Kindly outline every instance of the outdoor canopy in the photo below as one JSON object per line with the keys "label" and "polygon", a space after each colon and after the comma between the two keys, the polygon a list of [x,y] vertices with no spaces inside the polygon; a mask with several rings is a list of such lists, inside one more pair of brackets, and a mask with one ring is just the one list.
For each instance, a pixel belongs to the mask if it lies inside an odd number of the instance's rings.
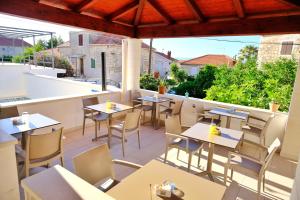
{"label": "outdoor canopy", "polygon": [[0,0],[0,12],[7,14],[72,26],[93,30],[100,31],[137,38],[183,37],[192,36],[210,36],[233,35],[272,34],[300,33],[300,0],[108,0],[8,0]]}

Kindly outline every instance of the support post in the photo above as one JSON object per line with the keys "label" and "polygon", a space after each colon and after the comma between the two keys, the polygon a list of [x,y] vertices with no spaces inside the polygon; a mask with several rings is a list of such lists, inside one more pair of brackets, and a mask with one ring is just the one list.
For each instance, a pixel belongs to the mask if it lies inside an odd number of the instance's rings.
{"label": "support post", "polygon": [[151,68],[152,58],[152,52],[153,38],[151,38],[150,41],[149,56],[149,61],[148,74],[152,73],[151,72]]}
{"label": "support post", "polygon": [[290,104],[287,123],[281,151],[280,155],[284,157],[286,157],[293,160],[298,160],[300,151],[300,136],[299,131],[300,127],[299,123],[300,119],[300,67],[298,67],[294,84],[293,92]]}
{"label": "support post", "polygon": [[102,91],[106,91],[106,65],[105,56],[105,52],[101,52],[101,59],[102,75]]}
{"label": "support post", "polygon": [[51,49],[52,59],[52,67],[54,70],[54,55],[53,42],[53,33],[51,33],[51,43],[50,41],[51,45]]}
{"label": "support post", "polygon": [[[35,44],[36,46],[35,40],[35,36],[33,36],[33,47],[34,45],[33,52],[33,57],[34,65],[37,66],[36,58],[35,53]],[[30,55],[29,56],[30,58]]]}
{"label": "support post", "polygon": [[135,90],[139,90],[140,88],[140,80],[141,58],[141,45],[142,43],[140,39],[134,39],[130,38],[123,41],[122,46],[122,89],[123,95],[122,99],[125,103],[129,98],[127,98],[130,91]]}

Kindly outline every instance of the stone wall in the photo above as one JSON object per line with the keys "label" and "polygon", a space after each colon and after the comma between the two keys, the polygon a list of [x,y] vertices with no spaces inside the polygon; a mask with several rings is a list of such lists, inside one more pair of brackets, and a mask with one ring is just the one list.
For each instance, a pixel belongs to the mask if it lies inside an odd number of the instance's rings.
{"label": "stone wall", "polygon": [[[75,69],[77,64],[77,72],[80,72],[80,57],[82,57],[84,62],[84,74],[87,78],[92,79],[96,79],[101,80],[101,76],[102,72],[101,67],[101,52],[105,52],[106,60],[106,76],[108,80],[111,80],[116,83],[121,83],[122,79],[122,45],[90,44],[90,36],[89,32],[70,32],[70,47],[59,47],[59,51],[63,56],[67,57],[74,67]],[[152,55],[151,71],[159,71],[161,75],[169,71],[169,65],[172,61],[160,55],[153,52]],[[149,48],[142,48],[141,65],[141,73],[147,72],[149,65]],[[79,33],[83,35],[83,46],[78,46],[78,37]],[[91,66],[91,59],[95,59],[96,66],[93,69]],[[70,58],[73,56],[78,56],[78,58]]]}
{"label": "stone wall", "polygon": [[[286,35],[277,35],[263,36],[261,40],[261,43],[259,47],[258,58],[258,62],[261,66],[261,64],[266,62],[273,61],[281,57],[286,58],[290,58],[294,57],[299,63],[300,61],[300,34],[288,34]],[[281,55],[281,51],[282,43],[286,41],[293,41],[294,44],[293,47],[291,55]],[[299,45],[294,45],[297,44]]]}

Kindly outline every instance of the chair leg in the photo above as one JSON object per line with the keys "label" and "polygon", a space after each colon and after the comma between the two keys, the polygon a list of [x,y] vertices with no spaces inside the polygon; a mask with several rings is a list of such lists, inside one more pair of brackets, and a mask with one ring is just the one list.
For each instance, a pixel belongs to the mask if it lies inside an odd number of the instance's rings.
{"label": "chair leg", "polygon": [[166,147],[164,161],[165,164],[167,160],[168,151],[169,149],[170,148]]}
{"label": "chair leg", "polygon": [[188,163],[188,172],[190,172],[191,165],[192,157],[193,156],[192,152],[189,152]]}
{"label": "chair leg", "polygon": [[231,169],[231,174],[230,177],[232,181],[233,179],[233,169]]}
{"label": "chair leg", "polygon": [[263,184],[262,182],[263,186],[263,193],[265,190],[265,173],[263,176]]}
{"label": "chair leg", "polygon": [[143,123],[141,124],[145,124],[145,117],[146,113],[147,112],[143,111]]}
{"label": "chair leg", "polygon": [[65,166],[64,161],[64,159],[62,155],[60,158],[61,166],[64,167]]}
{"label": "chair leg", "polygon": [[122,149],[123,157],[125,157],[125,152],[124,147],[125,143],[124,145],[125,141],[124,132],[122,134]]}
{"label": "chair leg", "polygon": [[177,161],[179,158],[180,148],[179,150],[178,148],[177,153]]}
{"label": "chair leg", "polygon": [[29,168],[28,164],[25,163],[25,177],[28,177],[30,175],[29,172],[30,168]]}
{"label": "chair leg", "polygon": [[97,135],[98,130],[97,125],[98,127],[97,122],[96,120],[95,122],[95,140],[97,140],[98,134]]}
{"label": "chair leg", "polygon": [[141,149],[140,140],[140,130],[138,130],[137,133],[138,137],[138,141],[139,149]]}
{"label": "chair leg", "polygon": [[[228,168],[228,167],[226,164],[224,167],[224,183],[226,187],[227,180]],[[231,171],[232,171],[232,170],[231,169]]]}
{"label": "chair leg", "polygon": [[259,199],[261,191],[261,180],[259,177],[258,181],[257,190],[258,199]]}
{"label": "chair leg", "polygon": [[100,130],[101,122],[98,122],[98,128],[100,134]]}
{"label": "chair leg", "polygon": [[86,118],[84,116],[83,123],[83,130],[82,135],[86,134],[85,133],[85,124]]}
{"label": "chair leg", "polygon": [[198,161],[198,165],[196,166],[200,167],[200,161],[202,152],[202,148],[199,149]]}

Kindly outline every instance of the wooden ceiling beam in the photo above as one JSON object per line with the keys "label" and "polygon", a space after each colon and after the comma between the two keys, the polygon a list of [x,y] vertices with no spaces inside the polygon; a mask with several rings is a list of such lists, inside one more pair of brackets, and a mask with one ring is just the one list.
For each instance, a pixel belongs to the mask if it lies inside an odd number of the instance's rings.
{"label": "wooden ceiling beam", "polygon": [[206,21],[206,19],[198,6],[194,0],[185,0],[186,5],[187,5],[192,12],[194,14],[198,21],[202,22]]}
{"label": "wooden ceiling beam", "polygon": [[242,2],[240,1],[242,0],[233,0],[233,3],[236,11],[239,18],[243,18],[245,17],[245,13]]}
{"label": "wooden ceiling beam", "polygon": [[277,0],[280,2],[290,6],[300,7],[300,1],[298,0]]}
{"label": "wooden ceiling beam", "polygon": [[76,12],[81,13],[84,8],[91,4],[94,0],[82,0],[81,2],[73,7],[72,10]]}
{"label": "wooden ceiling beam", "polygon": [[110,14],[107,17],[106,15],[106,19],[110,20],[114,20],[120,17],[133,10],[138,8],[139,4],[139,1],[134,1],[120,8],[114,12]]}
{"label": "wooden ceiling beam", "polygon": [[160,15],[167,24],[173,24],[174,22],[174,21],[167,12],[162,9],[157,3],[156,1],[152,0],[147,0],[147,1],[152,8]]}
{"label": "wooden ceiling beam", "polygon": [[73,12],[73,11],[57,8],[30,0],[10,0],[9,3],[4,0],[0,0],[0,13],[2,13],[33,19],[61,24],[69,26],[77,27],[91,30],[100,31],[132,37],[134,36],[133,28],[118,24],[110,22],[104,20]]}
{"label": "wooden ceiling beam", "polygon": [[139,24],[142,12],[144,8],[144,6],[146,2],[146,0],[139,0],[139,5],[135,16],[134,23],[133,22],[134,26],[137,26]]}
{"label": "wooden ceiling beam", "polygon": [[270,20],[269,18],[251,19],[236,20],[232,21],[227,21],[225,25],[224,22],[203,23],[191,24],[175,24],[162,27],[137,27],[136,33],[138,38],[158,38],[175,37],[212,36],[221,36],[244,35],[271,34],[278,34],[299,33],[300,31],[299,20],[300,22],[300,15],[296,15],[294,16],[275,17]]}

